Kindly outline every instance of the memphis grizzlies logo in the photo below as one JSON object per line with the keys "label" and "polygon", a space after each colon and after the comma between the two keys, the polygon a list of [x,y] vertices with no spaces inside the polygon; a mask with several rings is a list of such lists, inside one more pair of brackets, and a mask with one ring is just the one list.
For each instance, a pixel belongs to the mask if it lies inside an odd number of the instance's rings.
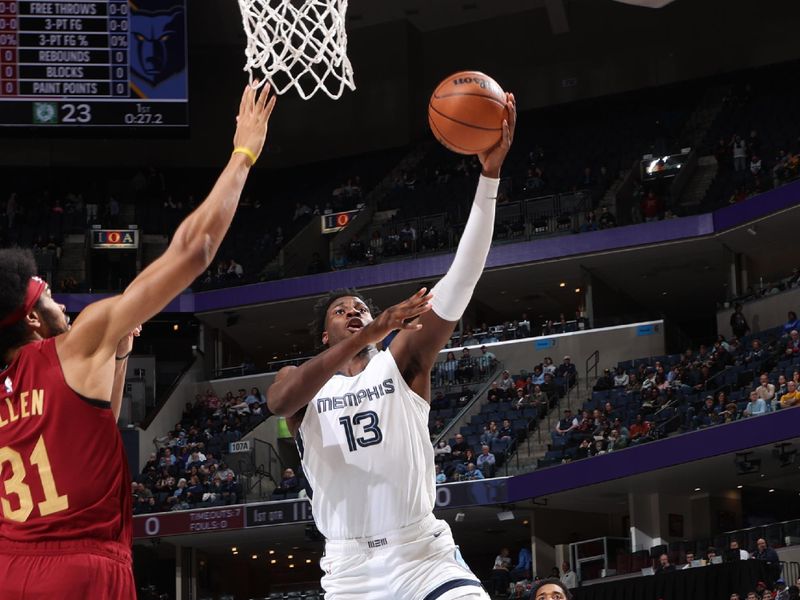
{"label": "memphis grizzlies logo", "polygon": [[131,21],[129,39],[129,46],[132,88],[135,95],[141,98],[172,99],[185,99],[187,82],[185,52],[185,12],[183,4],[164,0],[160,2],[150,2],[146,5],[153,8],[147,10],[143,3],[131,8]]}

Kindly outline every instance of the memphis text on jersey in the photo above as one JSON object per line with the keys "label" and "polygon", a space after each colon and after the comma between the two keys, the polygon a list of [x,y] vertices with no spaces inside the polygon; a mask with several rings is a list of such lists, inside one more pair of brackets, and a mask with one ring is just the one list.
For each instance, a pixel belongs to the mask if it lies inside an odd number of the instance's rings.
{"label": "memphis text on jersey", "polygon": [[343,409],[347,407],[358,406],[363,402],[376,400],[384,396],[395,392],[395,385],[393,379],[390,378],[375,386],[365,388],[352,392],[348,392],[340,396],[316,398],[315,402],[318,413],[322,413],[332,410]]}
{"label": "memphis text on jersey", "polygon": [[0,428],[3,428],[22,419],[24,419],[34,416],[42,416],[43,412],[44,396],[44,389],[35,389],[28,391],[23,391],[17,395],[17,403],[13,402],[11,397],[6,396],[0,403]]}

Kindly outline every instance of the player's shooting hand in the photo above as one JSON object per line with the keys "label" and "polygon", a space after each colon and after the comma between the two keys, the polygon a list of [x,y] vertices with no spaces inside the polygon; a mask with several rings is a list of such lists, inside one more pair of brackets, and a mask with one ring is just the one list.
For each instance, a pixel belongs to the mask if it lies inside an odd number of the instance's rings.
{"label": "player's shooting hand", "polygon": [[391,332],[397,330],[418,330],[422,328],[422,324],[418,322],[418,318],[423,314],[431,310],[431,302],[433,295],[429,293],[426,288],[421,288],[419,291],[404,301],[388,308],[382,312],[362,330],[361,334],[368,337],[367,343],[375,343],[382,340]]}
{"label": "player's shooting hand", "polygon": [[513,94],[507,92],[506,97],[506,104],[508,115],[508,119],[503,121],[503,131],[501,141],[492,148],[477,155],[482,165],[482,174],[487,177],[495,178],[499,178],[502,165],[509,151],[512,144],[516,125],[517,112],[515,99]]}
{"label": "player's shooting hand", "polygon": [[133,346],[134,338],[140,336],[143,326],[139,325],[121,339],[117,346],[116,355],[118,357],[125,356],[131,352]]}
{"label": "player's shooting hand", "polygon": [[263,148],[267,133],[269,120],[276,102],[276,95],[270,96],[271,86],[267,82],[259,92],[254,85],[247,84],[242,95],[239,112],[237,119],[237,127],[233,142],[235,148],[247,148],[258,158]]}

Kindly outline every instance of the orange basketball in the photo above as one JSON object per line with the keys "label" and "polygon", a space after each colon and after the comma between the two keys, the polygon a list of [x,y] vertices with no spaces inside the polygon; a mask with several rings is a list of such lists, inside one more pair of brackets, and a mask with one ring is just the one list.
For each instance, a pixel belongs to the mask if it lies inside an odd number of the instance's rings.
{"label": "orange basketball", "polygon": [[428,112],[429,124],[436,139],[452,151],[462,154],[472,155],[486,150],[497,144],[502,139],[502,123],[508,116],[506,105],[506,94],[496,81],[483,73],[475,71],[463,71],[454,74],[442,81],[435,90],[430,100]]}

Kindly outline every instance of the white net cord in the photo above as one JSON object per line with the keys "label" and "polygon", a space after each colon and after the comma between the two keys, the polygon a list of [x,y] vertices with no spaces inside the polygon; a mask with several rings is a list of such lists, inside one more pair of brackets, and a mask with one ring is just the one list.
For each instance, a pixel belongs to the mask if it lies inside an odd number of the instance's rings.
{"label": "white net cord", "polygon": [[305,101],[321,90],[334,100],[340,98],[346,87],[354,91],[353,69],[347,56],[347,37],[345,21],[348,0],[238,0],[247,41],[245,71],[249,71],[251,82],[257,77],[262,83],[268,80],[277,94],[282,94],[294,87]]}

